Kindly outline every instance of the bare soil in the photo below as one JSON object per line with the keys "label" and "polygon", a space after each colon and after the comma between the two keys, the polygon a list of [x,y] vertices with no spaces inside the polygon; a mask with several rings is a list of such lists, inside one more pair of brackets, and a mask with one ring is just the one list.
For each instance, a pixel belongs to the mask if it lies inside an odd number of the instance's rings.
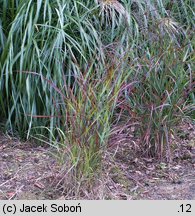
{"label": "bare soil", "polygon": [[[85,195],[80,199],[126,199],[179,200],[195,200],[195,125],[191,123],[186,123],[177,128],[177,135],[173,136],[171,141],[178,147],[173,151],[171,163],[161,162],[153,159],[136,156],[132,151],[131,145],[128,142],[123,145],[113,147],[106,152],[104,158],[103,172],[98,184],[94,188],[94,192],[85,190]],[[61,167],[57,158],[52,154],[53,150],[47,147],[37,146],[28,142],[21,142],[17,139],[0,132],[0,200],[5,199],[32,199],[69,199],[64,192],[60,192],[55,186],[56,179],[59,179]]]}

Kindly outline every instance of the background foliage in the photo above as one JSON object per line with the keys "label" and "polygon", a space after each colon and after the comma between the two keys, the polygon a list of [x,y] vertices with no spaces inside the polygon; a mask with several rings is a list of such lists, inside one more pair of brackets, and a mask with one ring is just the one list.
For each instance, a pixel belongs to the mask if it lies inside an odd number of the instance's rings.
{"label": "background foliage", "polygon": [[36,0],[0,0],[0,116],[6,123],[7,130],[18,135],[23,138],[33,136],[54,146],[60,151],[61,147],[66,149],[74,166],[80,168],[75,175],[80,178],[83,173],[87,174],[93,173],[99,163],[102,151],[106,146],[111,132],[120,121],[124,128],[128,126],[128,122],[139,122],[137,131],[142,140],[139,146],[140,151],[149,156],[155,156],[162,158],[167,150],[171,155],[170,135],[175,125],[185,116],[189,116],[194,119],[195,98],[194,49],[195,43],[194,32],[195,28],[194,17],[195,2],[191,0],[164,1],[158,0],[93,0]]}

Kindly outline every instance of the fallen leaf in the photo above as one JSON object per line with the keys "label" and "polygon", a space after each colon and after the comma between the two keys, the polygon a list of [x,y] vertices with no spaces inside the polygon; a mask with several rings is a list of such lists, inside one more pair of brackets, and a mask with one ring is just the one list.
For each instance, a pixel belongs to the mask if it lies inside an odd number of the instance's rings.
{"label": "fallen leaf", "polygon": [[40,189],[44,189],[45,187],[41,182],[37,182],[33,185],[39,188]]}
{"label": "fallen leaf", "polygon": [[16,194],[16,192],[8,192],[7,195],[8,195],[8,199],[11,200]]}

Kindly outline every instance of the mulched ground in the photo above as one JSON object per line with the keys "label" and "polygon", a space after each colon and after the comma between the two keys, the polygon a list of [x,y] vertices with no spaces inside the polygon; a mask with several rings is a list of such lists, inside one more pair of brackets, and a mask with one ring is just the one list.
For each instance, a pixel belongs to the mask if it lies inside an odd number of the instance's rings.
{"label": "mulched ground", "polygon": [[50,185],[55,177],[56,177],[57,173],[56,171],[59,169],[56,159],[50,154],[50,149],[41,147],[35,147],[29,143],[23,143],[18,140],[8,136],[9,135],[0,134],[0,199],[49,199],[54,197],[51,191],[50,192],[51,188],[47,188],[49,182]]}
{"label": "mulched ground", "polygon": [[[136,158],[132,151],[131,145],[127,143],[119,147],[113,147],[105,153],[105,156],[103,172],[98,184],[93,188],[88,191],[86,190],[81,199],[167,199],[165,200],[173,199],[177,200],[186,199],[195,200],[195,125],[186,121],[185,123],[178,127],[177,134],[172,140],[177,146],[172,156],[172,163],[159,162],[152,159],[140,157]],[[28,142],[24,143],[10,136],[0,133],[0,200],[5,199],[66,199],[75,197],[69,197],[62,193],[55,187],[56,181],[61,174],[61,168],[57,160],[52,153],[52,149],[34,145]]]}
{"label": "mulched ground", "polygon": [[109,183],[112,191],[116,191],[112,195],[114,195],[116,199],[135,199],[170,200],[195,200],[195,124],[189,121],[184,121],[175,129],[175,133],[172,137],[171,144],[175,146],[175,149],[172,153],[172,163],[160,162],[154,159],[149,159],[142,156],[136,156],[131,147],[133,145],[137,142],[132,138],[132,145],[130,145],[129,141],[125,142],[118,149],[113,151],[115,155],[113,159],[113,153],[107,155],[106,159],[111,158],[107,166],[111,168],[107,175],[110,179]]}

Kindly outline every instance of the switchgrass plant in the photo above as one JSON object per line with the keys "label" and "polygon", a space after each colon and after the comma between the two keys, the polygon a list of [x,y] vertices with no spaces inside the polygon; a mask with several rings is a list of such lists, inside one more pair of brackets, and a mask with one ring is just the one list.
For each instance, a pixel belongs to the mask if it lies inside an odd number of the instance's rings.
{"label": "switchgrass plant", "polygon": [[120,104],[120,105],[125,113],[129,113],[128,117],[139,121],[140,141],[140,149],[143,154],[148,157],[157,157],[162,160],[166,156],[167,161],[171,161],[171,152],[172,148],[170,140],[171,134],[174,130],[174,127],[181,121],[184,116],[194,115],[195,110],[194,95],[194,66],[193,62],[194,56],[194,51],[188,42],[181,47],[177,47],[173,42],[168,43],[165,38],[160,44],[158,43],[145,49],[142,46],[142,57],[138,59],[136,63],[135,62],[137,70],[134,72],[135,76],[129,78],[130,81],[135,83],[130,89],[125,92],[123,101],[124,105]]}
{"label": "switchgrass plant", "polygon": [[[5,118],[7,122],[6,126],[10,132],[19,133],[20,137],[28,138],[32,135],[40,134],[49,139],[47,143],[56,143],[63,155],[63,149],[69,150],[70,160],[78,179],[83,175],[88,176],[92,175],[101,163],[101,154],[108,141],[111,127],[113,122],[120,122],[120,118],[115,119],[113,114],[118,112],[118,107],[127,107],[131,114],[125,116],[126,119],[132,119],[131,113],[139,122],[140,126],[139,130],[141,138],[140,149],[145,155],[162,157],[167,151],[170,159],[171,149],[169,139],[172,130],[181,117],[187,114],[194,116],[194,41],[194,0],[167,1],[155,0],[73,0],[0,0],[0,117]],[[118,94],[122,99],[123,103],[118,99]]]}
{"label": "switchgrass plant", "polygon": [[50,86],[60,95],[61,99],[56,106],[55,112],[58,116],[61,122],[61,128],[57,127],[53,130],[49,130],[52,139],[46,139],[41,133],[37,138],[43,142],[50,143],[58,152],[58,156],[62,164],[70,164],[66,168],[67,172],[72,175],[74,180],[91,179],[95,173],[99,173],[101,170],[102,153],[107,149],[107,142],[109,138],[115,108],[121,88],[124,85],[125,81],[129,75],[124,68],[124,64],[122,62],[115,66],[115,62],[106,68],[105,68],[101,78],[97,75],[98,71],[92,65],[84,72],[77,71],[78,76],[74,77],[74,81],[71,86],[69,86],[64,75],[64,85],[63,89],[60,89],[47,80],[49,86]]}

